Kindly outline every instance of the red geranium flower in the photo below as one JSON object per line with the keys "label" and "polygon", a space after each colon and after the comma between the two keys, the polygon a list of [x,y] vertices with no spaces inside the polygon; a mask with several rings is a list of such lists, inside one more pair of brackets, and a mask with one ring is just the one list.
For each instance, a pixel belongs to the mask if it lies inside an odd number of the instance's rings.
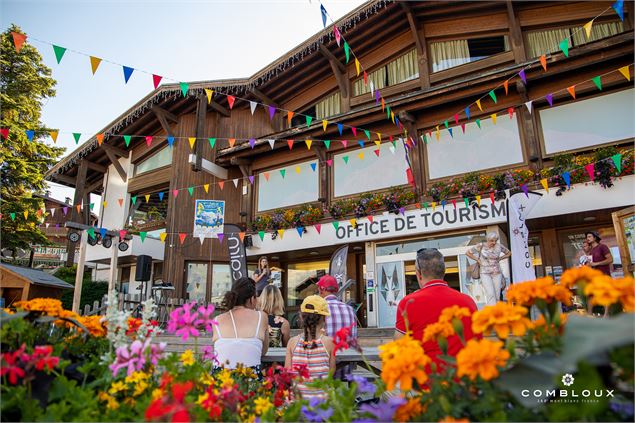
{"label": "red geranium flower", "polygon": [[49,346],[35,346],[34,353],[31,357],[31,359],[34,363],[36,369],[40,371],[44,369],[51,370],[59,364],[59,357],[55,357],[51,356],[53,350],[53,346],[47,345]]}
{"label": "red geranium flower", "polygon": [[3,363],[0,369],[0,375],[3,376],[8,375],[9,382],[13,385],[17,384],[19,378],[23,378],[25,375],[25,371],[19,366],[18,361],[21,358],[24,346],[24,344],[21,348],[13,352],[5,353],[2,354]]}
{"label": "red geranium flower", "polygon": [[352,325],[344,327],[337,331],[334,338],[334,342],[335,346],[333,352],[334,356],[338,352],[336,351],[348,349],[350,346],[348,342],[350,337],[350,333],[352,329]]}

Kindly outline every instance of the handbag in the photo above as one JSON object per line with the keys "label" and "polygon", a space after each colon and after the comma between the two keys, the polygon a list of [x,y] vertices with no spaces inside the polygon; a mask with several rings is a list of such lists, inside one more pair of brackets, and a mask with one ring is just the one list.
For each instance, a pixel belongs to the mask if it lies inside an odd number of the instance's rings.
{"label": "handbag", "polygon": [[482,250],[482,243],[481,245],[481,250],[479,250],[479,255],[477,260],[472,264],[468,266],[467,271],[470,276],[472,280],[476,280],[480,279],[480,264],[478,259],[480,259],[480,255]]}

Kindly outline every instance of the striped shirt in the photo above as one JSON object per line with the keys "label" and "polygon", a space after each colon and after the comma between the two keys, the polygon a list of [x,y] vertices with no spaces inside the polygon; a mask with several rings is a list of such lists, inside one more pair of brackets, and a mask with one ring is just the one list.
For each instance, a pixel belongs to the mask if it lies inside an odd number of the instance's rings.
{"label": "striped shirt", "polygon": [[338,300],[335,295],[330,295],[324,298],[328,304],[330,315],[325,318],[326,328],[326,334],[334,339],[336,333],[341,329],[352,325],[351,337],[355,339],[357,338],[357,327],[355,315],[352,307]]}
{"label": "striped shirt", "polygon": [[[292,353],[291,359],[292,367],[301,366],[306,366],[309,373],[309,378],[307,382],[313,381],[327,377],[330,370],[329,361],[330,359],[329,354],[324,345],[321,338],[316,339],[313,348],[305,348],[304,343],[304,337],[301,335]],[[298,384],[297,388],[303,399],[318,398],[325,398],[325,394],[322,390],[310,388],[303,384]]]}

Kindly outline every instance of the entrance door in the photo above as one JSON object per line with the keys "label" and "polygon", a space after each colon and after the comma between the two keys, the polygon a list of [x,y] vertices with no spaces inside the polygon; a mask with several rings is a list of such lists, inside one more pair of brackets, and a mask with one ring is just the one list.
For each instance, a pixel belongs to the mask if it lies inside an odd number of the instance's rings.
{"label": "entrance door", "polygon": [[399,261],[395,262],[387,262],[377,264],[377,286],[379,327],[395,327],[397,308],[400,300],[405,296],[404,261]]}

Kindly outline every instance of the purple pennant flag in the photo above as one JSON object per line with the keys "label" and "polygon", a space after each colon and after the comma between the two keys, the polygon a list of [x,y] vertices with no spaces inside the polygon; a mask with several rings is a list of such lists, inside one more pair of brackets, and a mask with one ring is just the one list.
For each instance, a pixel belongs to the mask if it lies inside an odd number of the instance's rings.
{"label": "purple pennant flag", "polygon": [[343,124],[339,123],[336,125],[338,126],[338,130],[340,135],[341,136],[343,132]]}
{"label": "purple pennant flag", "polygon": [[405,207],[400,207],[399,210],[400,214],[404,215],[405,213]]}
{"label": "purple pennant flag", "polygon": [[526,78],[525,71],[523,68],[518,74],[521,79],[526,86],[527,83]]}
{"label": "purple pennant flag", "polygon": [[375,95],[376,103],[379,103],[380,101],[380,94],[379,90],[376,90]]}
{"label": "purple pennant flag", "polygon": [[528,194],[529,190],[527,185],[525,184],[524,183],[521,187],[522,191],[524,192],[527,197],[528,197]]}
{"label": "purple pennant flag", "polygon": [[249,144],[252,149],[255,147],[256,140],[252,138],[250,139],[249,140]]}
{"label": "purple pennant flag", "polygon": [[219,240],[220,244],[221,243],[223,242],[224,234],[222,233],[218,233],[217,236]]}
{"label": "purple pennant flag", "polygon": [[249,177],[250,184],[252,184],[253,186],[255,177],[252,175],[250,176]]}
{"label": "purple pennant flag", "polygon": [[58,223],[54,226],[57,228],[61,227],[60,226],[60,224]]}
{"label": "purple pennant flag", "polygon": [[269,110],[270,120],[272,120],[274,115],[276,111],[276,107],[269,105],[267,106]]}
{"label": "purple pennant flag", "polygon": [[63,207],[63,214],[66,216],[68,212],[68,207]]}
{"label": "purple pennant flag", "polygon": [[304,227],[297,227],[296,229],[300,237],[301,238],[302,238],[304,231]]}
{"label": "purple pennant flag", "polygon": [[545,97],[550,106],[553,106],[553,94],[547,94]]}

